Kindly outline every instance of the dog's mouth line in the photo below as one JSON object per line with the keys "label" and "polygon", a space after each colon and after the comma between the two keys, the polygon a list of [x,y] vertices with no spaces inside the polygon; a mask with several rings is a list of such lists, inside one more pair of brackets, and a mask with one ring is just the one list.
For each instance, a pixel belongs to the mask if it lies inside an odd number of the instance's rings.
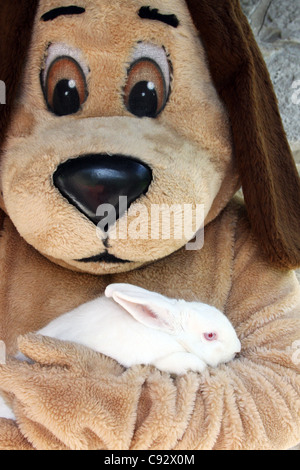
{"label": "dog's mouth line", "polygon": [[80,259],[74,260],[81,263],[98,263],[117,264],[126,264],[131,263],[131,261],[118,258],[113,255],[109,254],[108,251],[105,252],[98,255],[87,258]]}

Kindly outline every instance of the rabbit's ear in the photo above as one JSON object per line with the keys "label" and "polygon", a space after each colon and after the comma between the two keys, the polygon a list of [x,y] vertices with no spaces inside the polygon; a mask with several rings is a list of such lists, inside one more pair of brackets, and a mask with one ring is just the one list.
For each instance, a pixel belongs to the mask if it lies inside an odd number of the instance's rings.
{"label": "rabbit's ear", "polygon": [[172,303],[172,300],[167,299],[159,294],[145,290],[141,288],[130,285],[122,284],[116,284],[108,287],[105,292],[106,296],[112,298],[138,321],[148,327],[170,332],[175,332],[174,311],[175,307]]}

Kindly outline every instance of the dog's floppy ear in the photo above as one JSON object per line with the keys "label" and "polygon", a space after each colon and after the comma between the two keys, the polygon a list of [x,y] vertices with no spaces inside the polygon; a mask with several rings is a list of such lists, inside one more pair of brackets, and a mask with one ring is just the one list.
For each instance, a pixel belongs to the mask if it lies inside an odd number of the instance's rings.
{"label": "dog's floppy ear", "polygon": [[[1,0],[0,13],[0,72],[1,90],[4,91],[5,101],[1,95],[0,114],[0,161],[2,148],[5,138],[7,129],[10,119],[14,101],[17,93],[26,57],[29,47],[34,19],[38,4],[38,0]],[[0,230],[1,232],[3,220],[3,213],[0,209]],[[0,207],[3,207],[2,195],[0,193]]]}
{"label": "dog's floppy ear", "polygon": [[18,88],[27,52],[29,47],[33,24],[38,4],[38,0],[1,0],[0,25],[0,80],[5,83],[6,99],[6,104],[0,104],[0,152],[4,140],[6,131],[10,118],[13,104]]}
{"label": "dog's floppy ear", "polygon": [[213,80],[221,98],[226,106],[231,121],[235,151],[236,165],[240,175],[249,219],[253,230],[271,262],[280,267],[293,268],[300,266],[300,181],[281,120],[275,95],[268,71],[248,22],[242,11],[238,0],[187,0],[187,5],[206,51]]}

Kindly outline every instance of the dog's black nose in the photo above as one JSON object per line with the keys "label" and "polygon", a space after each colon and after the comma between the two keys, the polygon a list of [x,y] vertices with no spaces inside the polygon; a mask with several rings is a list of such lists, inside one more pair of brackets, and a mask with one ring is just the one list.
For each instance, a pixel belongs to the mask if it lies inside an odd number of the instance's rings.
{"label": "dog's black nose", "polygon": [[[147,165],[130,157],[119,155],[112,155],[93,154],[71,159],[59,166],[53,176],[53,182],[56,187],[64,197],[90,220],[96,225],[106,216],[105,214],[99,215],[99,205],[104,208],[107,215],[109,213],[109,206],[115,210],[116,218],[110,213],[108,225],[112,225],[117,220],[125,213],[132,203],[146,193],[152,181],[152,171]],[[120,207],[120,200],[121,195],[128,199],[123,199]]]}

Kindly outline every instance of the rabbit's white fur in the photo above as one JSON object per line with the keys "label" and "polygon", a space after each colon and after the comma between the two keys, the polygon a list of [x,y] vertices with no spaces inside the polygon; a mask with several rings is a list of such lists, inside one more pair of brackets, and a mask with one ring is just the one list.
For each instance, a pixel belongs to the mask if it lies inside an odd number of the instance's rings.
{"label": "rabbit's white fur", "polygon": [[[208,364],[214,367],[221,363],[230,361],[240,350],[241,346],[234,329],[225,315],[215,308],[199,302],[189,302],[167,298],[159,294],[128,284],[115,284],[108,286],[104,296],[83,305],[72,311],[60,317],[38,332],[42,335],[81,344],[112,358],[127,367],[139,364],[152,365],[163,371],[175,374],[183,374],[190,370],[202,372]],[[203,335],[214,331],[218,337],[217,341],[208,342]]]}
{"label": "rabbit's white fur", "polygon": [[[229,362],[241,350],[241,345],[233,327],[225,315],[215,308],[203,303],[171,299],[129,284],[112,284],[107,288],[104,296],[81,306],[66,314],[59,317],[37,333],[41,335],[84,345],[114,359],[124,366],[129,367],[140,364],[156,366],[160,370],[179,375],[184,374],[188,371],[202,372],[208,365],[214,367],[221,363]],[[204,335],[210,333],[215,333],[218,338],[213,341],[208,341]],[[27,359],[21,354],[17,354],[18,359]],[[2,404],[4,410],[6,405]],[[12,412],[7,410],[8,414]]]}

